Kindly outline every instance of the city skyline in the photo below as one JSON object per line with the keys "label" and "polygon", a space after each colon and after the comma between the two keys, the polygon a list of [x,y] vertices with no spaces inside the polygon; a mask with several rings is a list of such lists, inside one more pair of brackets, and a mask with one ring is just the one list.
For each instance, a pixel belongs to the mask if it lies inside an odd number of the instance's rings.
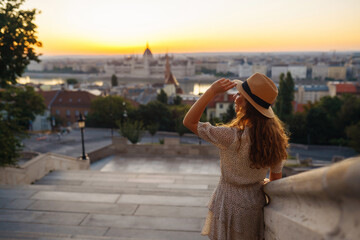
{"label": "city skyline", "polygon": [[93,0],[84,1],[82,0],[74,1],[67,0],[59,1],[27,0],[22,8],[27,9],[35,8],[41,11],[37,16],[35,22],[38,26],[38,39],[43,42],[43,47],[37,50],[45,56],[60,55],[106,55],[141,54],[147,41],[153,53],[161,54],[166,52],[177,53],[225,52],[260,52],[335,51],[355,51],[360,50],[360,34],[359,27],[360,17],[357,13],[360,8],[360,1],[346,0],[341,2],[320,0],[297,3],[282,0],[272,1],[184,1],[180,2],[168,1],[135,1],[129,2],[105,0],[100,2]]}

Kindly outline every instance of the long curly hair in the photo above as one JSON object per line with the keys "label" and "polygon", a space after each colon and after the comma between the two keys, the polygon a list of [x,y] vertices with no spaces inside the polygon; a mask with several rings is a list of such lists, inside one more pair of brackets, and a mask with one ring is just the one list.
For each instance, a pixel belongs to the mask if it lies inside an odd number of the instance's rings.
{"label": "long curly hair", "polygon": [[259,169],[276,165],[280,161],[285,160],[287,157],[288,140],[289,140],[288,134],[285,132],[284,125],[280,119],[276,116],[273,118],[267,118],[258,111],[245,99],[245,107],[240,109],[237,113],[237,117],[224,126],[239,128],[238,135],[241,145],[241,137],[246,127],[248,128],[251,145],[249,156],[251,161],[251,165],[250,167]]}

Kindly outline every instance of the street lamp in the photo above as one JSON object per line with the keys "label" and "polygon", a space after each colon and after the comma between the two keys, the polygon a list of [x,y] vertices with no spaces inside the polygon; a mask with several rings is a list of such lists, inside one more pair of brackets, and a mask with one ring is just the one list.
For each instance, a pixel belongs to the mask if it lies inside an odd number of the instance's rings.
{"label": "street lamp", "polygon": [[79,119],[78,121],[78,125],[81,130],[82,144],[82,159],[85,160],[86,160],[85,151],[84,140],[84,136],[83,132],[85,125],[85,117],[80,113]]}

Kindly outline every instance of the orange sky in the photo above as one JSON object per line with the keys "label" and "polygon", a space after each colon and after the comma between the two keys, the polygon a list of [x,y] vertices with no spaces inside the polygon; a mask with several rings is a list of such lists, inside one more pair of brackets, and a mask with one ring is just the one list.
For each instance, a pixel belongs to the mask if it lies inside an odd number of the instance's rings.
{"label": "orange sky", "polygon": [[27,0],[23,9],[36,8],[42,11],[36,18],[39,40],[43,42],[43,48],[38,50],[45,55],[94,55],[137,54],[142,53],[147,41],[153,53],[171,52],[175,53],[188,52],[261,52],[284,51],[345,51],[360,50],[360,0],[345,0],[341,1],[327,0],[306,0],[300,1],[278,0],[250,0],[246,1],[236,0],[211,1],[195,0],[190,1],[138,0],[127,1],[109,0]]}

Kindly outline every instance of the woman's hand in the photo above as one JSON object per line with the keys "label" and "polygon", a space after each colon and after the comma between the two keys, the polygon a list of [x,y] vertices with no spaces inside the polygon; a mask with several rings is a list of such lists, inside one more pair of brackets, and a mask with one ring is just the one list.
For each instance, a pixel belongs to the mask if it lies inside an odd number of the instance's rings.
{"label": "woman's hand", "polygon": [[215,95],[222,93],[223,93],[236,86],[237,84],[233,82],[228,79],[223,78],[216,81],[210,86],[209,91],[210,91]]}

